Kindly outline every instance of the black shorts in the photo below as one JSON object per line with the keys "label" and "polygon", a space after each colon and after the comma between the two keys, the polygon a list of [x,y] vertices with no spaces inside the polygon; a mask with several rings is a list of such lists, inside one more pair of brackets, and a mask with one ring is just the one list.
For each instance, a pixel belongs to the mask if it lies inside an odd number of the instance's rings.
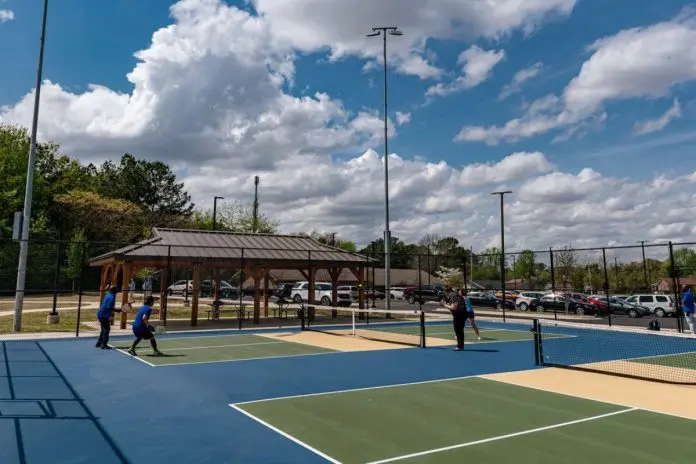
{"label": "black shorts", "polygon": [[471,312],[467,312],[465,316],[468,319],[473,319],[475,318],[475,314],[474,311],[469,311]]}
{"label": "black shorts", "polygon": [[134,335],[138,338],[149,340],[153,338],[154,338],[154,334],[146,327],[140,327],[142,328],[133,329],[133,331]]}

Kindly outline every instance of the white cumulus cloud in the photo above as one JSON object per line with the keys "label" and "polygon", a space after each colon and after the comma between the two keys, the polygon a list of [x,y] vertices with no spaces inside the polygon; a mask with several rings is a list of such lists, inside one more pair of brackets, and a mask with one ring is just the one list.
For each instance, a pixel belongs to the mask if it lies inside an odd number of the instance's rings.
{"label": "white cumulus cloud", "polygon": [[634,126],[634,134],[639,135],[644,135],[663,130],[666,127],[674,120],[682,117],[681,105],[678,99],[674,99],[672,106],[662,115],[659,118],[638,122]]}

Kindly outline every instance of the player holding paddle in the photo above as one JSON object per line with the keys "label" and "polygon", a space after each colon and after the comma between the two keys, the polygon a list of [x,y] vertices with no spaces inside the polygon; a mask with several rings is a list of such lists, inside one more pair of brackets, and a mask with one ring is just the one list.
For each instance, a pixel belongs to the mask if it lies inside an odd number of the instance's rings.
{"label": "player holding paddle", "polygon": [[452,312],[454,329],[457,340],[457,346],[453,351],[460,351],[464,349],[464,331],[467,319],[469,319],[478,339],[481,340],[481,338],[477,327],[475,323],[475,317],[473,307],[465,289],[461,288],[458,295],[453,298],[451,302],[443,302],[443,306],[447,308]]}
{"label": "player holding paddle", "polygon": [[128,352],[131,356],[137,356],[135,349],[141,340],[144,339],[150,340],[154,356],[162,356],[163,354],[158,350],[156,341],[154,337],[155,328],[148,324],[152,311],[152,307],[154,303],[154,296],[147,296],[143,305],[136,314],[132,326],[133,332],[136,338]]}

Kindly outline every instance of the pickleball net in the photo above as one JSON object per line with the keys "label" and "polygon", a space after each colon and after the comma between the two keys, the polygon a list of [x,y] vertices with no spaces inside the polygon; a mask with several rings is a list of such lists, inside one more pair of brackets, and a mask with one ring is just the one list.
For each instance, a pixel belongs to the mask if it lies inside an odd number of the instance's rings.
{"label": "pickleball net", "polygon": [[539,319],[534,319],[532,330],[535,342],[535,361],[537,365],[572,369],[673,384],[696,385],[696,335],[663,330],[657,331],[634,327],[609,327],[578,323]]}
{"label": "pickleball net", "polygon": [[322,333],[340,337],[352,337],[360,339],[416,347],[427,348],[427,331],[437,327],[438,334],[445,330],[451,330],[451,316],[418,310],[386,310],[337,307],[303,306],[301,310],[302,330]]}

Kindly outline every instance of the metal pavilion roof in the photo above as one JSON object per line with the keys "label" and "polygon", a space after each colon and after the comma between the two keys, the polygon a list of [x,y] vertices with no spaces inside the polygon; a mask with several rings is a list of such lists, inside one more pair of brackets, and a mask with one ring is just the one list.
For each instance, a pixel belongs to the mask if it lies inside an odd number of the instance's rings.
{"label": "metal pavilion roof", "polygon": [[242,259],[267,262],[284,262],[307,263],[326,262],[347,265],[355,265],[365,263],[369,260],[367,257],[322,244],[307,236],[293,235],[237,233],[218,231],[193,230],[154,228],[152,238],[118,249],[91,259],[89,265],[98,266],[115,260],[140,261],[155,261],[226,262],[238,262]]}

